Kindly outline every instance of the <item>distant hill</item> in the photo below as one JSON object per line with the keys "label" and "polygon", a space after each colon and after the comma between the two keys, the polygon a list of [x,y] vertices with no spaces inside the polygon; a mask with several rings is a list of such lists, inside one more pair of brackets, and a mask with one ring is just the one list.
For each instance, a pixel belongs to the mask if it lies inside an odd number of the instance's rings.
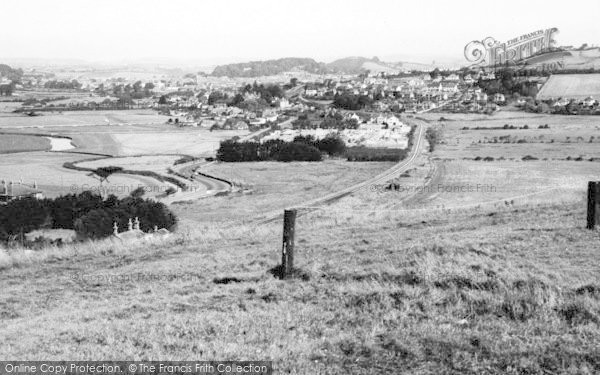
{"label": "distant hill", "polygon": [[254,77],[276,75],[287,71],[296,70],[300,70],[312,73],[323,73],[326,71],[325,64],[317,62],[313,59],[309,58],[281,58],[281,59],[231,64],[217,66],[212,73],[213,76],[244,77]]}
{"label": "distant hill", "polygon": [[275,60],[257,61],[242,63],[230,64],[217,66],[212,73],[213,76],[244,77],[254,77],[276,75],[284,72],[298,70],[318,74],[330,73],[347,74],[359,74],[366,71],[377,72],[384,72],[388,74],[396,74],[401,70],[396,66],[381,61],[376,57],[372,58],[358,57],[346,57],[348,58],[339,59],[327,64],[326,63],[318,62],[310,58],[284,58]]}
{"label": "distant hill", "polygon": [[366,63],[377,63],[380,61],[376,58],[370,59],[363,57],[346,57],[348,58],[339,59],[327,64],[327,67],[335,72],[351,74],[359,74],[367,70],[362,66]]}

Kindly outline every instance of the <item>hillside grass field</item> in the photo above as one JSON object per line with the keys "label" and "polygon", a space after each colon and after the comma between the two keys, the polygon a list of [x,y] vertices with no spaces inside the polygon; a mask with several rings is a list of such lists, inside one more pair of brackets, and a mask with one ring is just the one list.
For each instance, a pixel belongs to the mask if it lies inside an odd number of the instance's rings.
{"label": "hillside grass field", "polygon": [[537,99],[542,100],[550,99],[567,98],[579,99],[582,100],[590,96],[595,98],[600,96],[600,74],[556,74],[551,76],[548,80],[542,87],[537,96]]}
{"label": "hillside grass field", "polygon": [[17,252],[0,257],[3,290],[0,296],[0,339],[5,343],[0,350],[2,358],[83,360],[97,358],[149,360],[168,359],[273,360],[278,373],[366,373],[425,374],[436,373],[489,374],[557,373],[590,374],[600,371],[600,302],[598,232],[586,230],[582,204],[522,207],[513,209],[397,214],[383,212],[367,214],[320,211],[298,218],[296,261],[303,277],[281,282],[268,271],[280,262],[281,223],[256,228],[216,226],[166,243],[131,245],[106,242],[35,253]]}
{"label": "hillside grass field", "polygon": [[300,204],[305,201],[341,190],[375,176],[394,165],[392,162],[350,162],[340,159],[332,159],[321,162],[293,162],[289,163],[265,162],[217,163],[201,168],[200,171],[216,177],[224,178],[250,191],[246,194],[241,193],[219,196],[201,200],[173,205],[172,208],[182,220],[182,227],[197,227],[198,223],[222,222],[227,223],[231,221],[245,223],[264,218],[265,214],[282,210],[287,207]]}

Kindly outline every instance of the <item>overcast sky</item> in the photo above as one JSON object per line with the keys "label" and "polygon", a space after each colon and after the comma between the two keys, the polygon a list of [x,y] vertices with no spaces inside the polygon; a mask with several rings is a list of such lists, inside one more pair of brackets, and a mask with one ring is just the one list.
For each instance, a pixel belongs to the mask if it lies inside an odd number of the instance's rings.
{"label": "overcast sky", "polygon": [[116,61],[161,58],[202,61],[208,63],[286,57],[310,57],[327,62],[339,57],[360,56],[423,62],[463,59],[463,47],[472,40],[492,36],[502,41],[539,29],[557,27],[560,31],[556,38],[560,45],[600,44],[600,0],[584,0],[567,2],[520,0],[489,1],[463,0],[446,1],[352,0],[227,0],[215,1],[187,0],[1,0],[0,58],[74,58],[92,61]]}

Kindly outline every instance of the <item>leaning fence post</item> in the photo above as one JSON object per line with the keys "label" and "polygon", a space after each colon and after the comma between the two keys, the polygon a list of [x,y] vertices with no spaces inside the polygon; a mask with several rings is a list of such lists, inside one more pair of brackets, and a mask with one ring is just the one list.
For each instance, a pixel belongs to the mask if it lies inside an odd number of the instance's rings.
{"label": "leaning fence post", "polygon": [[291,276],[293,272],[294,244],[295,222],[297,210],[284,210],[283,242],[282,251],[281,279],[285,279]]}
{"label": "leaning fence post", "polygon": [[588,199],[587,222],[587,229],[594,229],[596,225],[600,225],[600,182],[596,182],[590,181],[588,184]]}

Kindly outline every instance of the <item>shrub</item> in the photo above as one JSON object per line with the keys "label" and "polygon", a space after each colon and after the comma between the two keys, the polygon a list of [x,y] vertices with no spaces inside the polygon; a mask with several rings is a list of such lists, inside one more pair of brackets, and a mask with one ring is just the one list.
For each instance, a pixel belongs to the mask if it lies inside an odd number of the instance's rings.
{"label": "shrub", "polygon": [[140,229],[146,232],[151,230],[156,226],[161,228],[172,229],[176,224],[177,220],[174,214],[162,203],[138,198],[129,197],[122,200],[118,201],[116,205],[92,210],[75,221],[74,229],[80,237],[92,239],[96,239],[106,237],[113,233],[113,225],[115,222],[122,228],[126,226],[130,218],[138,217],[140,222]]}
{"label": "shrub", "polygon": [[192,156],[186,155],[185,155],[178,159],[174,162],[174,165],[177,165],[186,163],[198,160],[198,158]]}
{"label": "shrub", "polygon": [[12,201],[11,201],[0,210],[0,240],[7,241],[12,236],[23,235],[31,231],[39,228],[44,224],[48,222],[49,214],[45,201],[41,201],[34,198],[26,198]]}
{"label": "shrub", "polygon": [[433,152],[435,148],[435,146],[439,141],[441,139],[439,130],[432,128],[428,128],[426,132],[426,138],[429,144],[429,152]]}

